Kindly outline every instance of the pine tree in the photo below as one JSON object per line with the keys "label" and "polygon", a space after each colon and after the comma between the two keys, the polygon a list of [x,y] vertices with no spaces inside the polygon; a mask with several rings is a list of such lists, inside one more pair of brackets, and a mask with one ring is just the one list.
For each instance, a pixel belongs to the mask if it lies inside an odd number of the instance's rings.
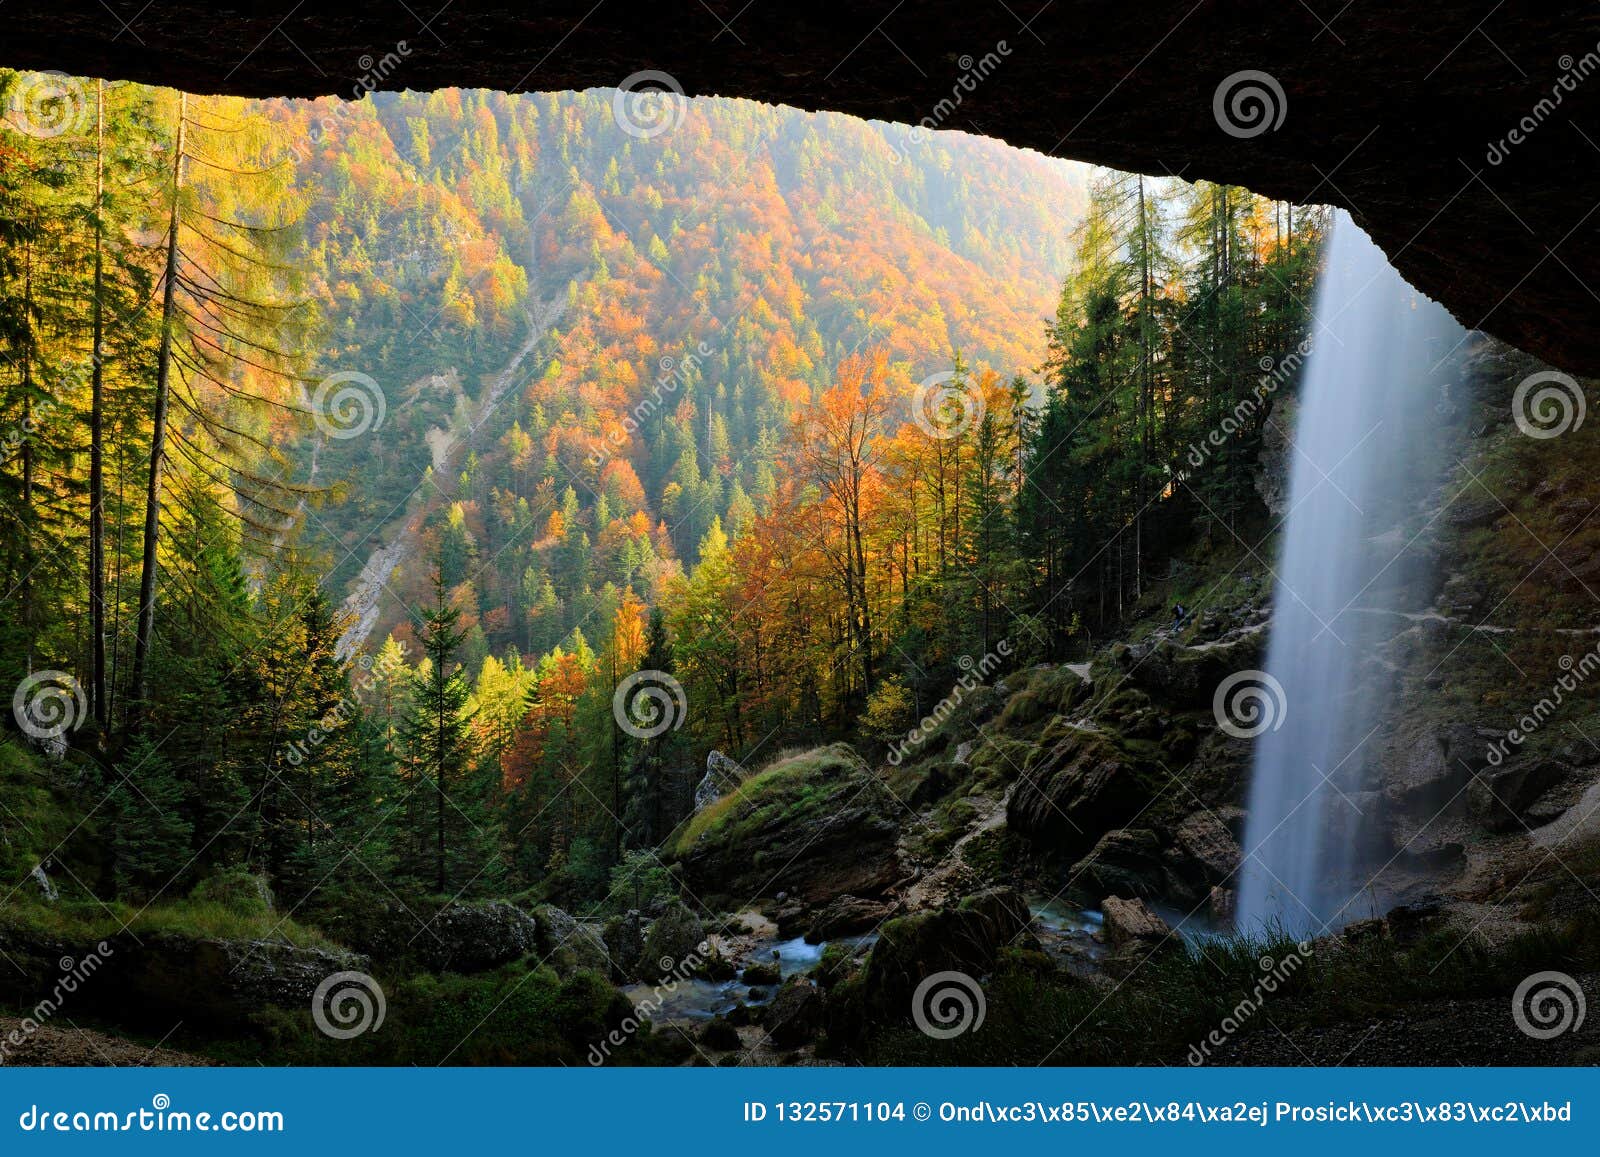
{"label": "pine tree", "polygon": [[460,629],[461,612],[450,603],[441,570],[436,566],[432,581],[434,602],[423,614],[421,642],[427,665],[419,672],[413,690],[411,710],[401,730],[402,749],[412,778],[412,790],[425,789],[431,793],[433,803],[432,830],[432,880],[435,891],[446,895],[453,872],[451,835],[471,818],[461,804],[467,797],[465,780],[472,766],[470,690],[455,657],[466,633]]}

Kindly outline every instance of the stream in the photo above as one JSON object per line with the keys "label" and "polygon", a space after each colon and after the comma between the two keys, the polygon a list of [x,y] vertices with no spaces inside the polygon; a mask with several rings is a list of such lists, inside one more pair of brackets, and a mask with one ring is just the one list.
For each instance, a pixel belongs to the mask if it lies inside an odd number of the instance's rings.
{"label": "stream", "polygon": [[[833,942],[808,943],[803,936],[783,940],[775,935],[762,935],[727,954],[739,964],[735,978],[717,981],[695,977],[655,984],[636,983],[621,989],[644,1017],[658,1024],[698,1024],[729,1013],[741,1005],[756,1007],[771,1001],[777,986],[748,984],[744,975],[750,966],[776,963],[781,982],[816,969],[829,943],[849,945],[853,959],[863,960],[880,937],[876,931],[864,935],[840,937]],[[1099,911],[1080,908],[1063,899],[1027,896],[1033,918],[1030,928],[1045,952],[1075,971],[1092,972],[1107,950],[1103,942],[1103,916]]]}

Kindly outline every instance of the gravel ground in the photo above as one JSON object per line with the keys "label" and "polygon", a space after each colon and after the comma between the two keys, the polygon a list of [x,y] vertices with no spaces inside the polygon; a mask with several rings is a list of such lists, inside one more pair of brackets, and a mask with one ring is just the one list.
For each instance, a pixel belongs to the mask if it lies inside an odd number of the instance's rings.
{"label": "gravel ground", "polygon": [[[1580,1025],[1545,1041],[1524,1034],[1513,1019],[1509,997],[1505,998],[1426,1001],[1392,1017],[1284,1032],[1271,1023],[1272,1009],[1266,1006],[1258,1015],[1270,1025],[1215,1051],[1211,1065],[1290,1066],[1320,1065],[1325,1066],[1528,1066],[1600,1064],[1600,1012],[1585,1016]],[[1600,998],[1600,974],[1587,974],[1577,978],[1586,993]]]}
{"label": "gravel ground", "polygon": [[[4,1064],[34,1066],[191,1066],[212,1064],[205,1058],[69,1025],[44,1024],[31,1035],[23,1035],[22,1020],[0,1016],[0,1047]],[[23,1043],[17,1046],[10,1043],[13,1031],[23,1037]]]}

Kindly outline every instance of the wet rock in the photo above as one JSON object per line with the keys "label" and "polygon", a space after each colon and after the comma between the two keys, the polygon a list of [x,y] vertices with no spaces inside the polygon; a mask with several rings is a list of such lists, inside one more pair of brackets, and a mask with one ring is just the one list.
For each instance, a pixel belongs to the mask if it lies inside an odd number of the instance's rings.
{"label": "wet rock", "polygon": [[1139,942],[1152,944],[1166,940],[1173,933],[1169,925],[1142,900],[1108,896],[1102,903],[1106,935],[1113,947],[1118,948]]}
{"label": "wet rock", "polygon": [[744,983],[753,987],[777,985],[781,979],[778,965],[760,962],[748,964],[743,971],[742,978]]}
{"label": "wet rock", "polygon": [[1070,868],[1070,875],[1076,884],[1095,894],[1123,893],[1153,898],[1169,894],[1177,883],[1165,860],[1165,848],[1154,832],[1147,829],[1114,829],[1103,836],[1089,853]]}
{"label": "wet rock", "polygon": [[1243,810],[1233,806],[1195,812],[1181,822],[1173,833],[1177,849],[1198,867],[1207,884],[1220,884],[1230,879],[1239,866],[1241,850],[1235,834],[1244,817]]}
{"label": "wet rock", "polygon": [[823,1019],[823,1001],[821,991],[809,980],[802,977],[795,977],[778,990],[766,1012],[765,1025],[768,1036],[773,1043],[784,1048],[795,1047],[813,1040],[821,1030]]}
{"label": "wet rock", "polygon": [[1469,529],[1489,526],[1507,511],[1500,501],[1491,495],[1480,495],[1464,494],[1449,505],[1443,514],[1442,521],[1448,526],[1458,529]]}
{"label": "wet rock", "polygon": [[1236,905],[1236,895],[1235,890],[1219,886],[1212,886],[1209,890],[1207,908],[1209,918],[1215,923],[1225,927],[1232,926],[1235,917]]}
{"label": "wet rock", "polygon": [[842,895],[831,900],[814,919],[806,937],[809,943],[819,943],[842,936],[866,932],[878,926],[888,915],[892,908],[886,903],[851,895]]}
{"label": "wet rock", "polygon": [[1027,767],[1007,801],[1007,824],[1013,832],[1046,844],[1060,853],[1080,855],[1091,847],[1097,834],[1117,827],[1137,813],[1150,796],[1132,764],[1105,735],[1081,731],[1071,733]]}
{"label": "wet rock", "polygon": [[[999,951],[1025,935],[1031,918],[1025,901],[1013,888],[995,888],[964,898],[958,906],[918,912],[886,922],[858,980],[839,984],[839,991],[850,990],[850,1000],[860,1002],[858,1009],[883,1021],[899,1022],[910,1016],[912,995],[925,978],[940,972],[957,971],[976,979],[993,970]],[[836,1020],[830,1016],[830,1025],[848,1035],[847,1013]]]}
{"label": "wet rock", "polygon": [[1007,943],[1015,939],[1028,928],[1032,921],[1031,911],[1025,899],[1018,890],[1005,886],[996,886],[972,894],[961,899],[958,906],[962,910],[976,912],[987,921],[997,944]]}
{"label": "wet rock", "polygon": [[735,1026],[726,1019],[718,1018],[708,1023],[701,1033],[699,1042],[707,1049],[721,1052],[742,1049],[742,1042]]}
{"label": "wet rock", "polygon": [[1475,773],[1487,765],[1489,741],[1493,736],[1468,725],[1451,725],[1422,734],[1388,763],[1383,787],[1385,795],[1394,806],[1423,812],[1430,816],[1446,806],[1457,812],[1465,806],[1461,792]]}
{"label": "wet rock", "polygon": [[1127,648],[1120,653],[1120,665],[1132,685],[1146,692],[1164,705],[1189,709],[1209,707],[1219,683],[1235,672],[1260,667],[1266,632],[1255,627],[1237,626],[1222,632],[1218,623],[1219,638],[1205,647],[1185,647],[1166,639]]}

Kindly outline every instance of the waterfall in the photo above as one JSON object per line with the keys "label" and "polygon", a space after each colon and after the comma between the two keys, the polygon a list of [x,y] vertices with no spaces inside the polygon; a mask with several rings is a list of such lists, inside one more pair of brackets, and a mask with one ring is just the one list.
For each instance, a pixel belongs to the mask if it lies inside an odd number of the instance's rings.
{"label": "waterfall", "polygon": [[1406,285],[1371,239],[1342,212],[1333,225],[1318,289],[1290,455],[1289,501],[1277,569],[1265,675],[1277,717],[1257,735],[1235,918],[1241,932],[1259,932],[1272,925],[1294,935],[1322,932],[1383,909],[1385,898],[1370,877],[1387,859],[1387,831],[1374,779],[1389,685],[1388,670],[1374,652],[1384,630],[1393,631],[1398,593],[1420,563],[1405,550],[1424,522],[1419,508],[1435,483],[1433,465],[1441,451],[1437,407],[1449,388],[1437,368],[1463,332],[1443,310]]}

